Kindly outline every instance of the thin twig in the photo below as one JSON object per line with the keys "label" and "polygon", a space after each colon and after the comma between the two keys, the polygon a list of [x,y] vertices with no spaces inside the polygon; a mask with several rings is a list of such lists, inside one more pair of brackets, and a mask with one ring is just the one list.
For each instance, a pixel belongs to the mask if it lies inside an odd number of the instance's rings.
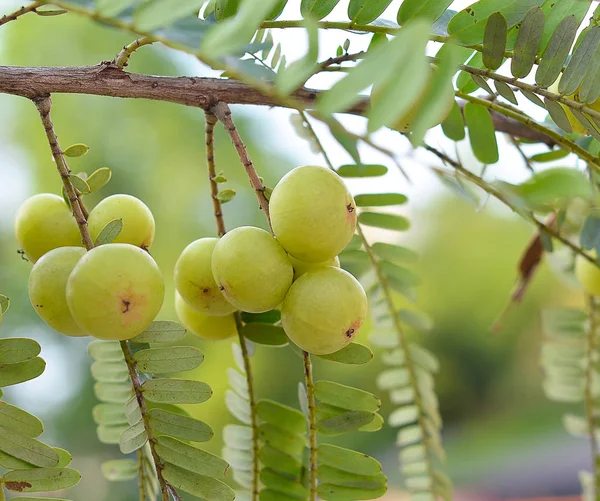
{"label": "thin twig", "polygon": [[252,368],[246,340],[242,335],[243,325],[241,314],[238,310],[234,315],[241,350],[248,388],[248,396],[250,407],[250,416],[252,435],[252,484],[251,489],[252,497],[252,501],[258,501],[260,496],[260,487],[259,483],[260,475],[259,452],[259,439],[257,413],[257,407]]}
{"label": "thin twig", "polygon": [[[94,249],[94,244],[89,232],[86,219],[82,211],[76,191],[70,179],[70,170],[66,162],[57,137],[50,115],[52,104],[50,95],[34,100],[40,115],[57,168],[62,180],[74,216],[76,220],[85,246],[88,251]],[[141,390],[141,383],[135,367],[136,365],[127,341],[121,341],[120,345],[123,352],[136,398],[139,406],[154,462],[164,501],[169,501],[168,485],[162,475],[162,464],[158,455],[155,450],[156,438],[150,425],[147,406]]]}
{"label": "thin twig", "polygon": [[72,211],[79,228],[84,246],[89,250],[94,247],[93,241],[88,231],[86,218],[79,203],[79,198],[73,185],[70,179],[71,172],[58,142],[50,114],[52,103],[50,95],[47,95],[34,100],[36,106],[41,118],[57,169],[61,177],[65,191],[67,197],[71,206]]}
{"label": "thin twig", "polygon": [[510,135],[509,136],[511,141],[519,153],[522,158],[526,168],[532,173],[536,173],[535,172],[531,164],[529,159],[523,150],[520,143],[514,136]]}
{"label": "thin twig", "polygon": [[[252,485],[251,489],[252,495],[252,501],[258,501],[260,495],[259,484],[260,475],[259,452],[259,439],[256,400],[253,373],[246,340],[243,335],[243,323],[241,314],[238,310],[234,315],[239,342],[241,349],[248,390],[248,397],[250,408],[250,414],[252,437]],[[206,109],[205,113],[206,127],[206,155],[209,180],[211,188],[211,195],[213,202],[214,215],[218,233],[221,238],[226,233],[226,229],[220,201],[217,197],[219,187],[214,179],[216,175],[214,152],[214,128],[219,119],[210,111]]]}
{"label": "thin twig", "polygon": [[309,445],[310,464],[309,469],[309,501],[316,501],[317,497],[317,438],[316,415],[316,406],[314,393],[315,391],[312,370],[312,364],[309,352],[303,351],[304,369],[308,406]]}
{"label": "thin twig", "polygon": [[157,440],[149,421],[149,414],[145,399],[141,388],[142,384],[136,369],[136,363],[134,359],[128,341],[120,341],[120,345],[123,353],[130,377],[137,402],[140,409],[141,417],[148,437],[148,441],[150,445],[150,449],[155,466],[161,490],[163,501],[169,501],[169,485],[164,478],[162,473],[164,466],[159,456],[156,452],[155,447]]}
{"label": "thin twig", "polygon": [[231,111],[226,103],[220,102],[210,108],[210,111],[221,121],[233,144],[237,152],[241,162],[248,176],[250,183],[256,194],[261,209],[264,213],[270,226],[271,225],[268,199],[266,198],[265,193],[266,188],[261,181],[249,156],[245,145],[232,119]]}
{"label": "thin twig", "polygon": [[144,486],[145,484],[144,459],[144,453],[142,448],[137,450],[138,462],[138,481],[139,497],[139,501],[146,501],[146,494]]}
{"label": "thin twig", "polygon": [[214,128],[218,120],[212,112],[207,110],[205,113],[205,118],[206,124],[205,128],[206,150],[206,161],[211,192],[211,196],[216,224],[219,237],[223,236],[226,232],[223,215],[221,202],[218,198],[218,183],[215,181],[216,173],[214,151]]}
{"label": "thin twig", "polygon": [[438,157],[445,163],[451,166],[474,184],[489,194],[493,196],[516,213],[533,223],[539,230],[556,239],[579,255],[592,263],[596,264],[594,257],[588,254],[581,248],[574,244],[566,238],[562,236],[559,232],[540,221],[530,212],[520,210],[509,201],[501,192],[479,177],[465,168],[461,164],[444,153],[427,144],[423,144],[424,148]]}
{"label": "thin twig", "polygon": [[352,62],[357,60],[363,57],[366,53],[365,51],[361,51],[356,53],[347,53],[340,56],[335,57],[331,57],[319,63],[318,62],[319,71],[322,71],[334,65],[339,65],[344,62]]}
{"label": "thin twig", "polygon": [[123,47],[123,49],[115,57],[113,62],[117,67],[122,69],[128,66],[129,61],[133,53],[141,47],[149,45],[154,43],[156,41],[148,37],[143,37],[137,39],[131,43]]}
{"label": "thin twig", "polygon": [[17,20],[21,16],[31,12],[36,12],[36,9],[44,4],[36,1],[28,6],[23,6],[18,10],[10,14],[5,15],[0,18],[0,26],[1,26],[9,22]]}

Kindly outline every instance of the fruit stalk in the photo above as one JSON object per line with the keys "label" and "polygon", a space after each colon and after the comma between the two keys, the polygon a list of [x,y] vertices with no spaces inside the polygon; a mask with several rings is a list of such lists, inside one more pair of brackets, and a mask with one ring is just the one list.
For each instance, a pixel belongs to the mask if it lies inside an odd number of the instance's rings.
{"label": "fruit stalk", "polygon": [[[72,213],[76,220],[85,246],[88,251],[94,248],[94,244],[87,227],[87,221],[80,205],[77,193],[70,179],[70,171],[63,154],[50,116],[52,104],[51,95],[46,95],[33,100],[39,112],[57,168],[63,182],[64,189],[71,206]],[[129,372],[131,381],[142,416],[157,474],[162,494],[163,501],[169,501],[169,486],[162,474],[162,465],[154,447],[156,443],[156,438],[149,424],[147,407],[141,389],[141,384],[127,340],[120,343]],[[172,490],[174,501],[180,501],[179,495]]]}
{"label": "fruit stalk", "polygon": [[230,138],[240,158],[240,160],[248,176],[250,183],[256,194],[261,209],[264,213],[270,225],[269,201],[265,195],[266,188],[260,179],[249,156],[245,145],[233,121],[230,108],[225,102],[220,102],[210,108],[210,110],[218,119],[222,123]]}
{"label": "fruit stalk", "polygon": [[114,63],[118,68],[122,69],[126,67],[133,53],[141,47],[152,44],[156,41],[149,37],[143,37],[135,40],[131,43],[123,47],[123,48],[115,58]]}
{"label": "fruit stalk", "polygon": [[1,26],[11,21],[15,21],[21,16],[31,12],[35,12],[37,8],[41,7],[44,3],[36,1],[31,4],[27,6],[22,7],[18,10],[10,14],[0,17],[0,26]]}
{"label": "fruit stalk", "polygon": [[[240,346],[242,353],[245,374],[248,388],[248,398],[250,406],[250,415],[252,435],[252,456],[253,460],[252,471],[252,501],[258,501],[260,495],[259,488],[260,469],[259,460],[259,441],[256,402],[252,368],[245,338],[242,333],[243,325],[240,312],[236,311],[234,315]],[[226,230],[222,209],[222,205],[218,197],[218,186],[215,180],[216,172],[214,154],[214,128],[219,119],[210,111],[206,109],[205,114],[206,126],[205,130],[206,134],[206,156],[207,166],[215,219],[219,237],[225,236]]]}
{"label": "fruit stalk", "polygon": [[314,393],[314,383],[313,379],[311,358],[309,352],[303,351],[304,367],[308,405],[309,439],[310,455],[310,462],[309,497],[309,501],[315,501],[317,498],[317,440],[316,415],[316,407]]}
{"label": "fruit stalk", "polygon": [[205,113],[206,128],[205,126],[206,150],[206,160],[208,171],[213,208],[219,237],[222,237],[226,232],[220,200],[218,198],[218,185],[215,181],[216,173],[214,151],[214,128],[219,119],[210,111],[208,109]]}
{"label": "fruit stalk", "polygon": [[84,246],[89,250],[95,246],[87,229],[87,221],[79,201],[77,192],[70,180],[70,176],[71,172],[69,168],[59,144],[50,115],[52,103],[50,95],[46,95],[33,100],[37,108],[41,118],[57,169],[61,177],[65,191],[75,218],[80,230]]}

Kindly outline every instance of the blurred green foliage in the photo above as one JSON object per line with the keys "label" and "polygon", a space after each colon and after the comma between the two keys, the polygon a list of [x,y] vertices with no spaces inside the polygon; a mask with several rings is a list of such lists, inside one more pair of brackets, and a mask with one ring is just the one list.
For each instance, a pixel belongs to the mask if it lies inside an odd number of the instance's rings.
{"label": "blurred green foliage", "polygon": [[[471,447],[492,417],[500,435],[505,428],[530,438],[535,432],[531,410],[543,402],[537,361],[539,346],[538,311],[546,301],[561,303],[560,291],[544,266],[526,295],[525,301],[511,312],[501,333],[491,334],[490,326],[507,301],[516,276],[516,264],[533,230],[515,217],[499,216],[492,206],[479,212],[462,200],[443,198],[410,217],[419,231],[420,271],[424,284],[419,293],[419,305],[435,319],[433,332],[418,335],[441,358],[442,368],[437,381],[443,414],[449,429],[461,438],[450,442],[449,463],[468,455],[473,462],[487,454],[484,443]],[[171,104],[76,95],[54,96],[53,118],[63,148],[82,141],[91,148],[85,157],[70,160],[72,170],[89,172],[108,165],[114,172],[109,185],[88,201],[90,206],[112,193],[129,193],[144,200],[156,216],[157,228],[155,244],[151,250],[167,280],[167,300],[160,317],[174,319],[172,269],[180,251],[192,240],[215,233],[204,161],[204,119],[201,111]],[[0,225],[0,291],[12,298],[12,306],[3,326],[2,336],[36,333],[45,351],[63,353],[61,371],[66,374],[52,390],[60,401],[69,394],[69,402],[40,411],[54,443],[70,450],[84,478],[72,496],[90,501],[131,499],[131,491],[105,481],[99,473],[99,461],[118,456],[118,448],[102,446],[95,439],[91,411],[94,401],[84,340],[71,340],[47,331],[29,304],[26,288],[30,264],[20,259],[10,222]],[[72,16],[42,18],[32,15],[3,27],[0,42],[0,64],[31,65],[92,65],[111,58],[131,38],[112,29]],[[10,167],[30,181],[27,196],[37,192],[59,192],[60,185],[35,107],[22,98],[0,95],[1,142],[18,152],[24,163]],[[302,379],[302,364],[290,349],[259,349],[253,360],[259,395],[296,406],[297,384]],[[215,395],[209,402],[193,409],[217,430],[216,438],[206,446],[215,452],[221,448],[218,429],[230,419],[224,406],[225,369],[232,364],[229,341],[211,344],[192,340],[206,353],[206,361],[195,373],[213,387]],[[251,115],[233,110],[258,170],[270,187],[295,163],[287,154],[271,126],[257,122]],[[220,127],[217,133],[217,170],[222,171],[239,194],[223,208],[228,227],[250,224],[264,226],[264,221],[234,151]],[[170,75],[190,73],[195,61],[183,59],[166,49],[152,46],[137,53],[128,70],[137,72]],[[365,368],[341,367],[320,361],[314,364],[318,379],[328,378],[376,391],[374,380],[382,365],[376,361]],[[394,434],[388,427],[374,436],[354,435],[355,447],[385,460],[393,449]],[[555,414],[544,414],[548,427],[561,427]],[[392,477],[397,470],[395,453],[385,466]],[[72,395],[67,385],[79,383],[79,392]],[[367,332],[362,332],[359,341],[368,341]],[[391,406],[385,401],[384,416]],[[411,246],[410,238],[402,244]]]}

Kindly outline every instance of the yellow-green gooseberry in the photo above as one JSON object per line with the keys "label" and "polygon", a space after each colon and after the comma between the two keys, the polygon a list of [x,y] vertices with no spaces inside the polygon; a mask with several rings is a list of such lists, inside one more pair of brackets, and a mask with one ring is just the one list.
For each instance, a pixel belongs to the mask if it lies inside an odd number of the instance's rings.
{"label": "yellow-green gooseberry", "polygon": [[290,255],[288,255],[294,269],[294,280],[296,280],[305,273],[319,268],[327,266],[340,267],[340,262],[338,255],[326,261],[317,263],[311,263],[302,261],[297,259]]}
{"label": "yellow-green gooseberry", "polygon": [[235,320],[233,314],[222,316],[211,316],[203,314],[191,307],[186,303],[178,293],[176,293],[175,302],[175,308],[177,316],[179,320],[187,330],[205,340],[222,340],[233,336],[237,333]]}

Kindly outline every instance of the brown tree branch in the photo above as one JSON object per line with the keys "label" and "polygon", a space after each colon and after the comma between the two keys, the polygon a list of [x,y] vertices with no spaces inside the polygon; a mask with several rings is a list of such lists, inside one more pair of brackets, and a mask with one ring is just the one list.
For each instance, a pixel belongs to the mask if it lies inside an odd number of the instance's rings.
{"label": "brown tree branch", "polygon": [[[0,66],[0,93],[15,95],[32,99],[52,93],[99,95],[113,97],[146,99],[169,102],[207,109],[219,102],[230,104],[247,104],[269,106],[282,106],[276,100],[243,83],[233,80],[214,78],[186,77],[167,77],[137,74],[125,72],[108,61],[95,66],[77,67],[24,67]],[[521,138],[550,144],[551,140],[544,134],[497,112],[491,112],[496,130]],[[295,92],[293,97],[309,108],[313,108],[320,91],[304,88]],[[369,106],[369,99],[363,98],[345,112],[364,116]]]}

